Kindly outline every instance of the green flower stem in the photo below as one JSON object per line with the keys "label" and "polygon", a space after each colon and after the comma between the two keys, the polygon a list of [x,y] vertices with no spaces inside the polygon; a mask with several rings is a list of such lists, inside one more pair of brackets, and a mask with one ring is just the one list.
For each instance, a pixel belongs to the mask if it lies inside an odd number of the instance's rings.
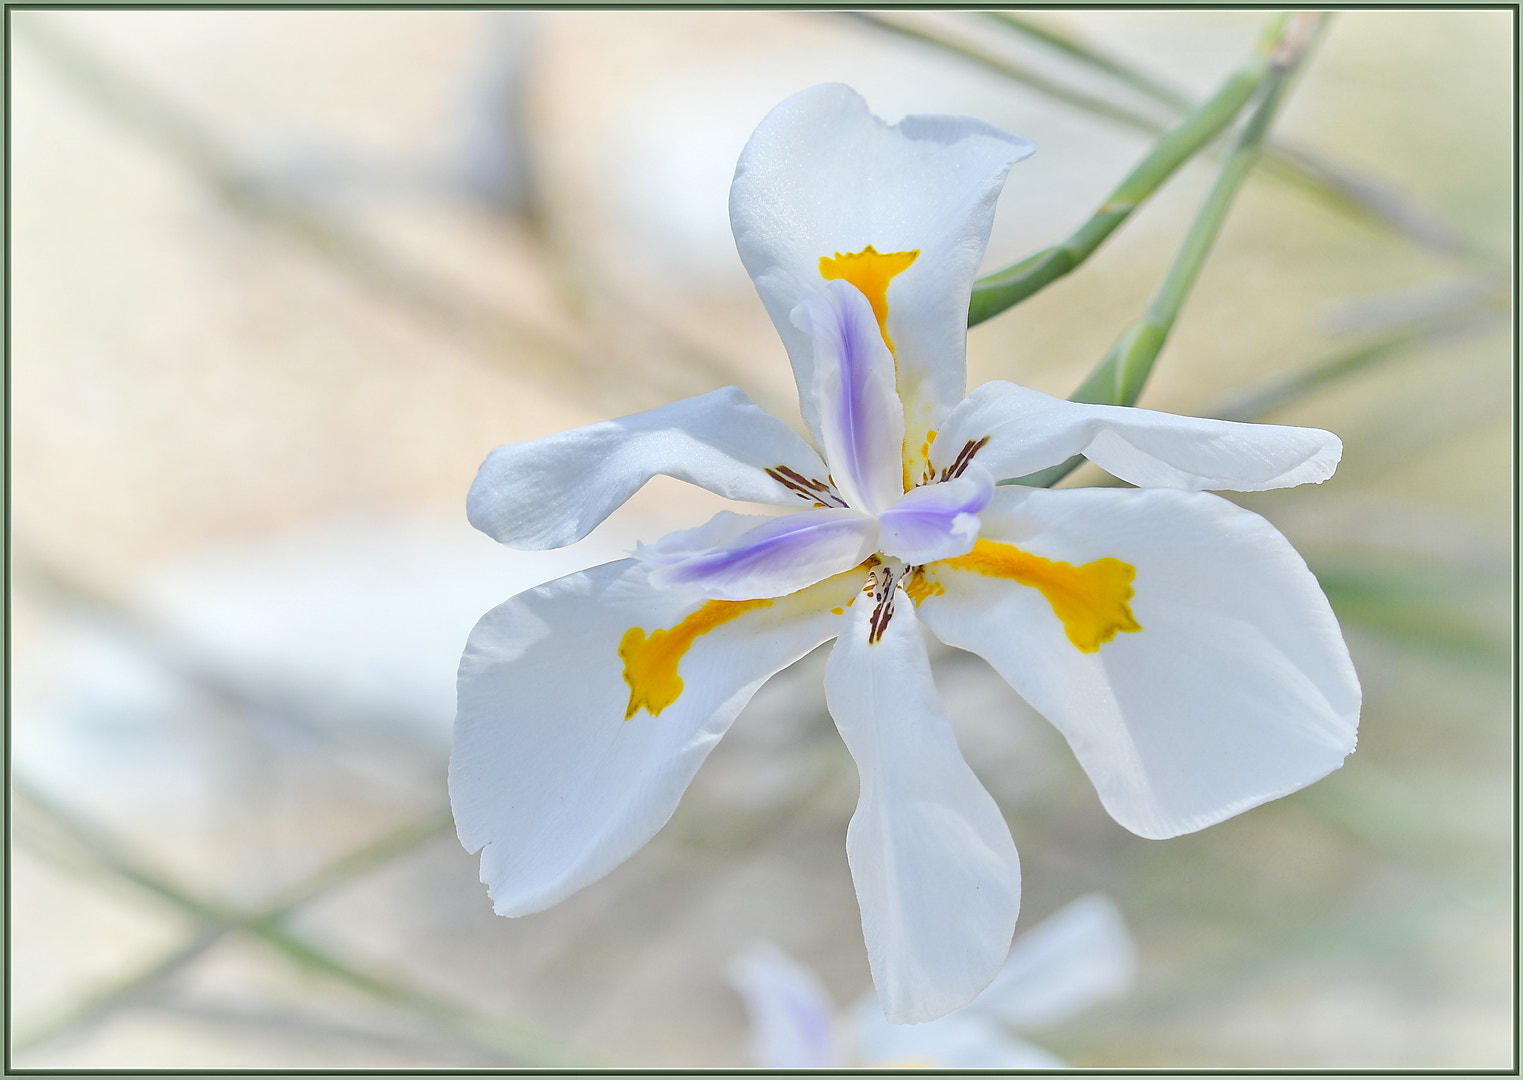
{"label": "green flower stem", "polygon": [[[1282,31],[1268,57],[1269,68],[1260,86],[1258,102],[1236,139],[1164,279],[1141,319],[1128,329],[1072,395],[1071,400],[1095,404],[1134,405],[1217,236],[1236,193],[1256,161],[1262,141],[1288,87],[1290,77],[1326,20],[1326,13],[1301,13],[1279,25]],[[1048,487],[1062,479],[1085,460],[1077,455],[1058,465],[1024,477],[1001,480],[998,484]]]}
{"label": "green flower stem", "polygon": [[[1268,139],[1262,149],[1264,174],[1298,187],[1310,195],[1325,200],[1334,209],[1392,229],[1418,245],[1447,256],[1460,257],[1483,264],[1497,264],[1497,257],[1395,188],[1314,153]],[[1195,107],[1192,101],[1176,91],[1157,82],[1140,69],[1098,51],[1068,35],[1034,23],[1022,15],[1001,11],[982,12],[983,16],[1059,52],[1075,62],[1106,75],[1142,93],[1178,116],[1189,112]]]}
{"label": "green flower stem", "polygon": [[936,48],[965,59],[1056,100],[1061,101],[1094,115],[1098,115],[1152,135],[1162,134],[1167,128],[1165,123],[1113,102],[1061,84],[1005,58],[925,27],[916,27],[891,20],[871,12],[852,11],[839,14],[868,23],[877,28]]}
{"label": "green flower stem", "polygon": [[1150,196],[1187,161],[1225,130],[1242,109],[1276,74],[1274,59],[1288,25],[1289,15],[1281,12],[1271,19],[1250,58],[1214,94],[1166,134],[1120,184],[1095,214],[1067,239],[1008,268],[982,278],[974,284],[967,321],[971,327],[1016,304],[1078,267]]}
{"label": "green flower stem", "polygon": [[1258,102],[1234,144],[1170,268],[1142,319],[1125,333],[1102,362],[1071,397],[1074,401],[1126,405],[1134,404],[1224,222],[1235,195],[1258,158],[1260,146],[1285,94],[1291,74],[1327,17],[1322,13],[1301,13],[1287,27],[1287,41],[1275,51]]}

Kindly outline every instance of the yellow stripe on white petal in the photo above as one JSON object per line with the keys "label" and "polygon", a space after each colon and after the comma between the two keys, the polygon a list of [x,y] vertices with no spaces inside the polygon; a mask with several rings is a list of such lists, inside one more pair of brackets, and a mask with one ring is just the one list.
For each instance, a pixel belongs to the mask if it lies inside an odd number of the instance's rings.
{"label": "yellow stripe on white petal", "polygon": [[830,657],[825,682],[828,707],[858,767],[861,794],[847,833],[848,859],[859,902],[873,980],[887,1016],[893,1023],[923,1023],[968,1004],[997,975],[1007,955],[1019,905],[1020,876],[1015,846],[998,807],[963,759],[937,694],[913,605],[901,599],[885,623],[877,605],[857,602]]}
{"label": "yellow stripe on white petal", "polygon": [[859,572],[844,572],[784,597],[734,601],[710,599],[670,628],[630,627],[620,640],[618,654],[623,664],[623,676],[630,689],[625,719],[632,719],[641,708],[654,717],[678,700],[685,686],[678,667],[697,639],[750,611],[782,604],[780,615],[783,619],[829,610],[838,615],[855,600],[865,579],[865,568]]}
{"label": "yellow stripe on white petal", "polygon": [[620,648],[632,628],[679,628],[703,603],[648,584],[648,567],[629,559],[568,576],[520,594],[488,613],[470,634],[458,675],[458,709],[449,779],[450,795],[460,840],[469,852],[481,851],[481,872],[500,915],[523,915],[549,907],[606,874],[646,843],[669,818],[695,772],[739,711],[766,679],[837,633],[842,620],[828,602],[854,596],[859,579],[806,596],[802,594],[688,627],[663,664],[680,675],[680,685],[656,716],[625,721],[632,692]]}
{"label": "yellow stripe on white petal", "polygon": [[983,536],[1051,561],[1079,566],[1112,557],[1135,568],[1134,594],[1127,604],[1143,631],[1119,634],[1092,653],[1076,649],[1040,590],[980,573],[941,573],[935,578],[942,591],[924,595],[917,612],[930,630],[946,643],[982,656],[1033,706],[1062,731],[1113,818],[1141,836],[1161,838],[1190,832],[1299,789],[1339,767],[1355,745],[1361,691],[1334,615],[1305,562],[1266,520],[1213,495],[1165,489],[1032,489],[1001,487],[983,515]]}
{"label": "yellow stripe on white petal", "polygon": [[670,629],[654,629],[648,633],[638,626],[626,631],[619,644],[618,654],[623,664],[625,682],[630,686],[630,694],[624,718],[629,721],[641,708],[655,717],[678,699],[685,685],[678,673],[679,664],[697,638],[751,610],[772,605],[770,598],[740,601],[709,600]]}
{"label": "yellow stripe on white petal", "polygon": [[924,566],[914,588],[921,596],[945,592],[940,582],[946,573],[969,572],[1012,581],[1036,589],[1047,601],[1072,645],[1081,652],[1094,653],[1119,632],[1134,633],[1143,630],[1130,609],[1136,571],[1134,566],[1109,556],[1078,565],[1033,555],[1010,544],[980,538],[969,553]]}

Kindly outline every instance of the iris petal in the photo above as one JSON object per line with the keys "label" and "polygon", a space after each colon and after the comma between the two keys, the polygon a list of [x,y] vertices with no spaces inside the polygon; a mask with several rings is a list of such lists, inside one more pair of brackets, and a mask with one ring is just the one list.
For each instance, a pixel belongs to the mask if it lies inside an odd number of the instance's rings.
{"label": "iris petal", "polygon": [[836,487],[851,506],[874,513],[887,507],[903,493],[900,459],[904,433],[903,411],[895,386],[894,362],[868,298],[847,281],[837,280],[804,294],[792,315],[794,323],[809,334],[814,347],[814,397],[820,409],[820,436]]}
{"label": "iris petal", "polygon": [[923,564],[964,554],[971,551],[979,535],[979,514],[989,502],[994,489],[992,475],[976,464],[971,464],[962,476],[945,482],[918,487],[905,494],[891,507],[879,515],[880,550],[913,565]]}
{"label": "iris petal", "polygon": [[774,517],[723,512],[700,528],[671,534],[652,545],[640,546],[635,556],[651,566],[651,583],[658,587],[683,587],[709,599],[742,600],[785,595],[860,564],[873,552],[877,529],[871,516],[849,509],[827,508]]}

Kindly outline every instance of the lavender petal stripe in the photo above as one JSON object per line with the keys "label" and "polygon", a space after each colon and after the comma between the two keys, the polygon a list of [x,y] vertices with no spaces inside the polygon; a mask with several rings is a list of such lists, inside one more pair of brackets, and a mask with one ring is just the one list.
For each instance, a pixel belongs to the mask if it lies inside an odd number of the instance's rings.
{"label": "lavender petal stripe", "polygon": [[793,315],[796,324],[812,336],[815,354],[814,392],[820,417],[822,446],[839,489],[853,507],[873,513],[885,509],[902,493],[900,455],[904,431],[903,412],[896,388],[893,357],[884,341],[869,301],[856,287],[843,280],[831,280],[818,292],[805,292]]}
{"label": "lavender petal stripe", "polygon": [[705,550],[681,543],[682,551],[659,544],[636,551],[637,556],[652,566],[650,579],[653,585],[689,587],[711,599],[738,600],[782,596],[858,565],[874,551],[877,531],[873,517],[853,510],[829,508],[807,511],[765,520],[723,544]]}
{"label": "lavender petal stripe", "polygon": [[994,488],[993,477],[978,464],[970,464],[962,476],[948,481],[914,488],[879,516],[881,551],[912,564],[921,564],[964,554],[971,550],[979,534],[979,514],[990,501]]}

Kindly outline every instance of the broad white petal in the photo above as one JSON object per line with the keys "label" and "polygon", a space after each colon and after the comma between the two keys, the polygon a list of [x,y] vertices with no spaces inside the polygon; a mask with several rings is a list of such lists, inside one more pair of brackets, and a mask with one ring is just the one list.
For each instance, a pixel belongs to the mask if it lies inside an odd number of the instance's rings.
{"label": "broad white petal", "polygon": [[1034,144],[971,118],[913,115],[890,127],[871,114],[862,98],[846,86],[834,84],[815,87],[788,98],[764,118],[741,154],[730,196],[731,221],[740,254],[793,360],[806,424],[820,437],[820,407],[812,400],[814,352],[807,336],[789,318],[802,293],[820,284],[820,258],[859,252],[871,245],[880,253],[919,251],[915,261],[891,280],[887,293],[887,329],[896,351],[899,389],[913,446],[963,395],[967,311],[972,284],[985,248],[997,196],[1010,166],[1033,152]]}
{"label": "broad white petal", "polygon": [[758,1067],[770,1069],[829,1069],[843,1066],[834,1031],[834,1007],[818,976],[769,942],[758,942],[734,959],[729,966],[729,980],[743,998],[750,1023],[751,1058]]}
{"label": "broad white petal", "polygon": [[997,978],[969,1009],[996,1018],[1023,1031],[1062,1021],[1099,1002],[1124,993],[1134,982],[1137,959],[1135,946],[1118,907],[1104,894],[1092,893],[1076,899],[1017,937],[1008,959]]}
{"label": "broad white petal", "polygon": [[656,474],[669,475],[735,500],[788,505],[814,505],[814,499],[792,490],[763,470],[785,468],[811,480],[824,481],[827,472],[818,456],[795,431],[757,406],[737,387],[727,387],[649,411],[493,450],[481,467],[468,495],[467,510],[471,524],[500,542],[517,548],[542,549],[564,546],[582,538]]}
{"label": "broad white petal", "polygon": [[837,488],[851,506],[876,514],[903,493],[902,451],[904,434],[904,413],[895,388],[894,360],[883,340],[868,299],[851,284],[836,279],[803,294],[791,317],[794,324],[809,333],[814,345],[814,399],[820,411],[821,445]]}
{"label": "broad white petal", "polygon": [[1257,491],[1323,481],[1332,475],[1341,457],[1342,444],[1334,434],[1318,429],[1204,419],[1142,409],[1071,402],[1007,382],[992,382],[981,385],[955,409],[935,442],[938,460],[986,437],[989,443],[977,451],[977,460],[1001,479],[1027,475],[1081,454],[1119,478],[1140,487],[1166,487],[1193,490]]}
{"label": "broad white petal", "polygon": [[879,516],[879,549],[913,566],[966,553],[971,550],[979,534],[979,514],[989,502],[994,490],[993,478],[975,463],[960,477],[915,488],[903,495],[897,503]]}
{"label": "broad white petal", "polygon": [[672,534],[655,543],[637,548],[636,557],[651,566],[650,581],[656,587],[686,588],[709,599],[739,600],[786,595],[862,563],[876,549],[877,525],[873,518],[854,509],[816,509],[778,516],[740,515],[724,511],[699,528]]}
{"label": "broad white petal", "polygon": [[922,1024],[908,1025],[889,1023],[875,997],[868,995],[852,1008],[851,1017],[857,1045],[858,1067],[936,1069],[1065,1069],[1065,1063],[1046,1051],[1007,1033],[996,1023],[976,1011],[976,1006]]}
{"label": "broad white petal", "polygon": [[1019,904],[1019,868],[1013,840],[996,804],[963,759],[937,695],[913,605],[901,594],[879,641],[868,642],[874,601],[864,594],[857,600],[828,663],[825,685],[829,709],[857,765],[860,779],[859,802],[846,834],[848,857],[860,907],[873,979],[888,1018],[895,1023],[922,1023],[966,1005],[993,979],[1007,955]]}
{"label": "broad white petal", "polygon": [[[646,843],[670,817],[695,771],[745,703],[768,677],[837,633],[841,619],[828,609],[848,603],[862,582],[856,576],[796,595],[724,613],[734,616],[684,624],[697,633],[675,630],[699,605],[679,594],[651,588],[643,564],[629,559],[570,575],[520,594],[488,613],[472,631],[459,667],[457,718],[448,785],[459,836],[468,851],[482,850],[481,870],[499,914],[520,915],[544,909],[607,873]],[[626,720],[631,694],[621,654],[634,627],[676,660],[677,695],[654,715],[643,708]],[[685,653],[670,646],[684,635],[692,639]]]}
{"label": "broad white petal", "polygon": [[1113,557],[1136,568],[1130,609],[1141,630],[1120,633],[1090,653],[1077,649],[1040,590],[984,573],[935,567],[931,572],[946,593],[927,597],[919,612],[931,631],[947,643],[984,656],[1023,697],[1063,732],[1113,818],[1142,837],[1163,838],[1193,831],[1305,786],[1339,767],[1355,745],[1361,691],[1337,622],[1316,581],[1294,549],[1266,520],[1213,495],[1169,490],[1057,489],[999,488],[983,516],[982,536],[1039,557],[1078,565]]}

